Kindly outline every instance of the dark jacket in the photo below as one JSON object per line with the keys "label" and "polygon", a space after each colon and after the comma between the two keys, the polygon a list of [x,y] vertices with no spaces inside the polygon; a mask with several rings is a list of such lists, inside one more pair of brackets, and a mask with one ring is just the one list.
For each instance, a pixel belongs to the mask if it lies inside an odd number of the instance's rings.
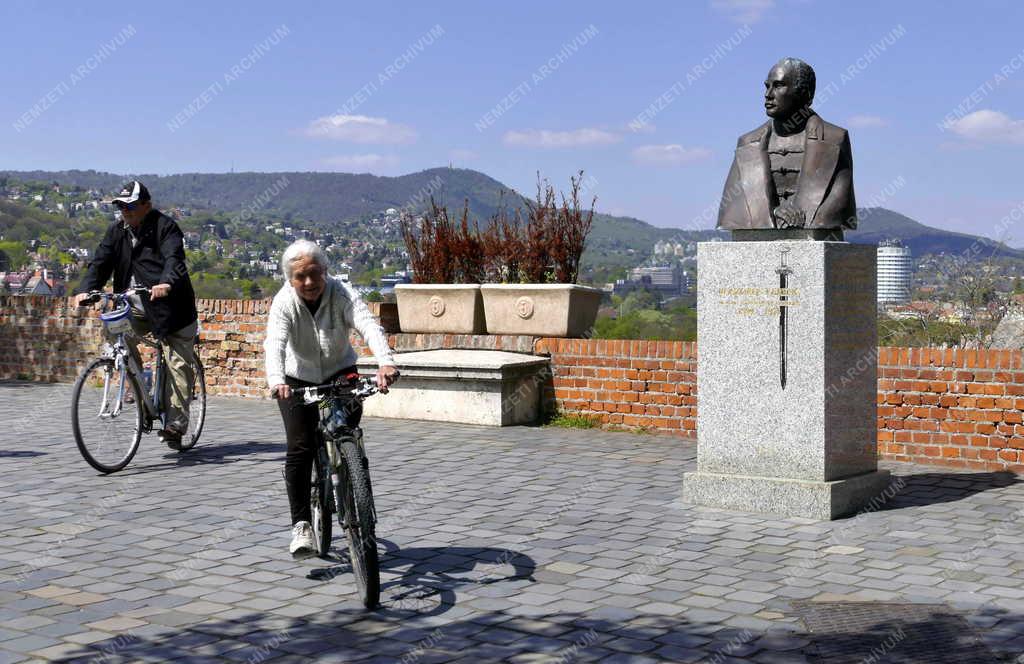
{"label": "dark jacket", "polygon": [[173,219],[154,209],[147,214],[136,233],[139,243],[133,248],[129,232],[122,221],[117,221],[109,226],[93,257],[86,274],[78,288],[78,293],[102,289],[113,273],[113,289],[120,293],[129,287],[133,274],[137,284],[149,287],[159,284],[170,284],[170,295],[153,300],[143,294],[142,300],[146,315],[157,337],[161,338],[190,324],[197,319],[194,291],[186,267],[182,231]]}
{"label": "dark jacket", "polygon": [[[852,155],[849,137],[846,130],[823,120],[815,113],[807,120],[805,132],[805,150],[794,204],[804,211],[806,228],[856,228],[857,220],[852,175]],[[770,120],[762,126],[740,137],[721,202],[717,227],[723,229],[746,229],[773,228],[777,225],[772,211],[778,203],[771,174],[767,150],[772,124]]]}

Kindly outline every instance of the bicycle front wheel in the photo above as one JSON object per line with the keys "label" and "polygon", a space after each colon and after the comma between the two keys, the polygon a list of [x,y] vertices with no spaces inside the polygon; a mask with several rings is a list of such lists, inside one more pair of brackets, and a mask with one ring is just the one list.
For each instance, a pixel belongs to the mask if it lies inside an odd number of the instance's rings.
{"label": "bicycle front wheel", "polygon": [[131,460],[137,451],[141,438],[143,417],[141,399],[144,392],[136,380],[124,367],[116,370],[114,360],[107,358],[100,358],[91,363],[79,377],[74,387],[71,412],[72,428],[77,445],[84,459],[94,468],[103,473],[111,473],[123,469]]}
{"label": "bicycle front wheel", "polygon": [[346,530],[352,566],[361,598],[366,608],[374,608],[379,604],[380,588],[379,564],[375,533],[373,501],[368,471],[358,447],[354,440],[344,440],[339,445],[344,461],[346,472],[343,495],[345,507]]}
{"label": "bicycle front wheel", "polygon": [[202,432],[205,421],[207,397],[206,391],[204,370],[197,354],[193,361],[193,383],[189,399],[189,424],[188,431],[182,438],[180,451],[186,451],[195,446]]}

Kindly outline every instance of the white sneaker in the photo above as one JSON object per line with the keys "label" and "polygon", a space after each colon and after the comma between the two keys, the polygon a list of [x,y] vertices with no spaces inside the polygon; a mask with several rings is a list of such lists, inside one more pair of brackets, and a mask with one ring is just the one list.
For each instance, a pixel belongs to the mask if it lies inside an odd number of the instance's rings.
{"label": "white sneaker", "polygon": [[305,521],[300,521],[293,526],[290,550],[293,559],[298,560],[309,558],[318,555],[315,546],[313,539],[313,531],[310,523]]}

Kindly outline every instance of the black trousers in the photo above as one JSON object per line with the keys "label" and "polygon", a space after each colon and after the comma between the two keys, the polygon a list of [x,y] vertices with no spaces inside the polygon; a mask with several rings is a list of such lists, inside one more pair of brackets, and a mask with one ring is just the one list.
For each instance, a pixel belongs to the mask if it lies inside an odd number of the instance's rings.
{"label": "black trousers", "polygon": [[[286,488],[289,501],[292,525],[302,521],[311,522],[310,493],[310,482],[317,442],[319,414],[317,404],[304,404],[300,396],[285,400],[277,400],[285,428],[287,444],[285,471]],[[347,421],[349,426],[358,426],[362,413],[362,406],[357,402],[348,403],[349,415]],[[315,385],[286,375],[286,383],[291,387],[307,387]],[[340,376],[355,373],[355,367],[350,367],[341,371],[329,380],[334,380]]]}

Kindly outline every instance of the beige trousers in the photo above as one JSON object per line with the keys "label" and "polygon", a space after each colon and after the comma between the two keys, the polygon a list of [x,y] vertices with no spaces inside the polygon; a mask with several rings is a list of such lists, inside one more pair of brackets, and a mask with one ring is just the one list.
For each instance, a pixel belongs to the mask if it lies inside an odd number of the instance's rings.
{"label": "beige trousers", "polygon": [[[163,387],[163,401],[165,409],[167,427],[183,433],[188,431],[189,419],[189,406],[191,399],[191,389],[194,379],[194,371],[192,363],[194,355],[194,341],[198,327],[198,320],[167,336],[163,341],[163,355],[166,371]],[[133,314],[131,321],[136,336],[149,335],[153,331],[147,319]],[[129,350],[141,367],[142,365],[137,342],[127,338]]]}

